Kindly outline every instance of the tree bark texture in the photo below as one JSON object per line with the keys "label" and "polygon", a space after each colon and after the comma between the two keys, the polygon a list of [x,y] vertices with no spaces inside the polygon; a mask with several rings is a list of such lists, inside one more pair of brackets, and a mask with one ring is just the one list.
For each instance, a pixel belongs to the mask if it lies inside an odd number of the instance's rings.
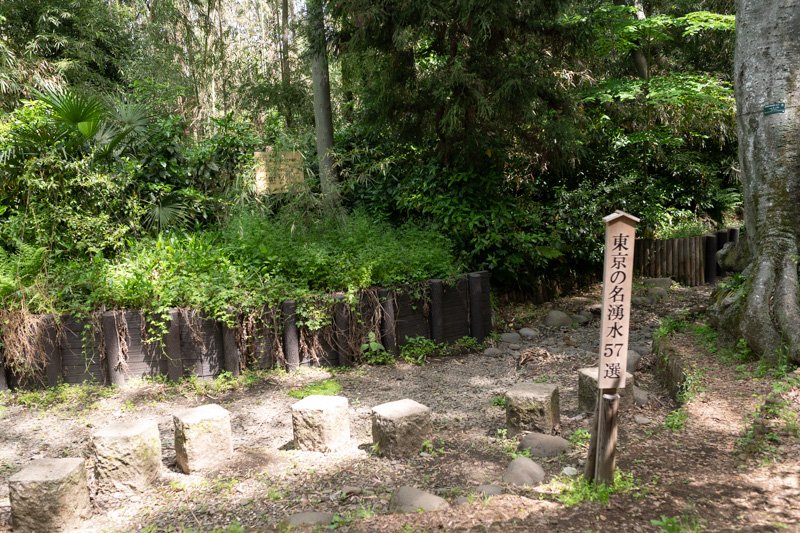
{"label": "tree bark texture", "polygon": [[329,207],[335,207],[338,203],[338,189],[336,185],[336,178],[330,151],[333,146],[333,128],[329,73],[327,55],[327,46],[325,34],[323,0],[310,0],[307,5],[308,10],[309,36],[311,52],[311,62],[316,140],[316,144],[319,163],[320,182],[324,203]]}
{"label": "tree bark texture", "polygon": [[[800,308],[798,304],[798,238],[800,230],[800,121],[797,114],[800,98],[800,0],[736,0],[737,19],[735,65],[735,86],[741,179],[744,197],[745,223],[752,260],[746,270],[747,288],[738,299],[730,299],[726,312],[730,321],[753,350],[769,358],[779,350],[788,349],[791,360],[800,361]],[[785,103],[785,112],[766,114],[764,106]]]}

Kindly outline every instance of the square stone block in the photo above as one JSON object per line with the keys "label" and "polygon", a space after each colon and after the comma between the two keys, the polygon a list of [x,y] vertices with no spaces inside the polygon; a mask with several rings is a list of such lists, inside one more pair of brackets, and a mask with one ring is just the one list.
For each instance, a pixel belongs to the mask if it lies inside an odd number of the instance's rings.
{"label": "square stone block", "polygon": [[12,523],[14,531],[39,532],[62,531],[78,527],[81,520],[90,514],[90,501],[84,460],[79,458],[60,458],[58,459],[42,459],[34,461],[24,469],[9,478]]}
{"label": "square stone block", "polygon": [[200,470],[210,469],[223,463],[233,455],[233,449],[230,413],[222,407],[216,404],[208,404],[198,407],[184,410],[174,415],[176,461],[180,470],[187,474]]}
{"label": "square stone block", "polygon": [[159,478],[161,469],[161,442],[157,421],[149,419],[145,419],[118,423],[95,432],[92,437],[92,448],[95,459],[95,477],[100,492],[129,491],[141,491]]}
{"label": "square stone block", "polygon": [[375,406],[372,410],[372,430],[373,442],[380,454],[388,457],[416,455],[420,452],[424,441],[430,438],[432,432],[431,413],[430,408],[410,399],[404,399]]}
{"label": "square stone block", "polygon": [[513,436],[526,431],[536,431],[549,434],[560,425],[559,389],[556,384],[519,383],[506,392],[506,419],[508,435]]}
{"label": "square stone block", "polygon": [[[578,370],[578,406],[580,411],[585,412],[594,412],[598,393],[598,385],[599,367],[587,367]],[[617,389],[620,396],[620,408],[631,409],[634,405],[633,389],[634,387],[634,376],[630,373],[626,372],[626,388]]]}
{"label": "square stone block", "polygon": [[350,442],[350,423],[348,411],[349,405],[348,398],[341,396],[333,396],[311,395],[291,405],[294,441],[295,448],[301,450],[327,452],[335,450]]}

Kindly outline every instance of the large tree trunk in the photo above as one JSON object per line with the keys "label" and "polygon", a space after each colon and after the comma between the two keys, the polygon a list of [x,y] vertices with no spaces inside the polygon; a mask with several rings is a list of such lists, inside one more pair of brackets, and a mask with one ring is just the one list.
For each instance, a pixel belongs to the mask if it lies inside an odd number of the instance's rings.
{"label": "large tree trunk", "polygon": [[[723,322],[728,324],[759,354],[769,358],[784,349],[794,361],[800,361],[800,308],[798,304],[798,237],[800,230],[800,122],[797,112],[800,95],[800,0],[736,0],[737,20],[735,66],[735,84],[741,177],[744,197],[745,225],[752,261],[745,271],[746,281],[745,289],[737,296],[729,296],[721,309]],[[768,113],[764,106],[785,103],[785,112]]]}
{"label": "large tree trunk", "polygon": [[314,110],[317,153],[318,157],[321,189],[325,205],[330,208],[339,205],[338,189],[332,158],[330,153],[333,146],[333,128],[326,38],[325,33],[323,0],[310,0],[307,4],[310,42],[312,79],[314,102]]}

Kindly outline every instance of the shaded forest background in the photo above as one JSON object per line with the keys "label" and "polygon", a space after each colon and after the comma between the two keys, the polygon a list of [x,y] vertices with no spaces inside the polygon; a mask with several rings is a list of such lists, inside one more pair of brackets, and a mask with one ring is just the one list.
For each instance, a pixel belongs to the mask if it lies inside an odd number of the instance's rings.
{"label": "shaded forest background", "polygon": [[[308,23],[319,1],[273,0],[3,0],[0,9],[0,291],[4,313],[89,312],[102,308],[138,307],[161,314],[171,306],[190,306],[218,317],[291,298],[312,300],[323,293],[452,276],[466,268],[491,270],[494,285],[524,291],[546,276],[577,279],[596,270],[601,258],[602,216],[621,208],[641,218],[642,234],[666,237],[696,233],[725,223],[739,209],[732,73],[734,25],[732,0],[617,1],[337,0],[324,3],[324,26]],[[330,68],[337,208],[326,209],[315,149],[311,61],[322,45]],[[267,146],[304,153],[308,188],[289,194],[259,195],[254,190],[254,153]],[[307,305],[306,322],[316,320]]]}

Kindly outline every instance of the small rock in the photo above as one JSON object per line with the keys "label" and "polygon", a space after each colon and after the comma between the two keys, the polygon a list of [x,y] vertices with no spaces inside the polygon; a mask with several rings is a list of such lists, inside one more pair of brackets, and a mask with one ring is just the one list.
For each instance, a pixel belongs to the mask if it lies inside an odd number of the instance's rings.
{"label": "small rock", "polygon": [[487,356],[495,357],[501,355],[503,352],[499,349],[495,347],[489,347],[484,350],[483,354]]}
{"label": "small rock", "polygon": [[629,349],[627,353],[627,371],[632,372],[638,369],[639,364],[641,359],[641,355],[635,350]]}
{"label": "small rock", "polygon": [[491,484],[484,484],[477,487],[476,492],[478,495],[486,497],[491,496],[501,495],[503,492],[503,488],[497,485]]}
{"label": "small rock", "polygon": [[285,529],[303,526],[328,526],[333,520],[334,516],[332,513],[308,511],[294,514],[288,517],[282,522],[280,528]]}
{"label": "small rock", "polygon": [[639,296],[633,296],[631,299],[632,304],[639,306],[644,305],[650,304],[651,303],[649,299],[645,297]]}
{"label": "small rock", "polygon": [[519,333],[515,332],[507,332],[500,335],[500,341],[507,343],[519,343],[523,340]]}
{"label": "small rock", "polygon": [[569,450],[570,446],[569,442],[561,437],[532,432],[525,435],[518,446],[517,451],[528,450],[533,457],[554,457],[565,451]]}
{"label": "small rock", "polygon": [[590,318],[584,315],[580,314],[575,314],[577,315],[572,315],[572,320],[576,323],[580,325],[583,325],[587,323],[591,320]]}
{"label": "small rock", "polygon": [[519,350],[523,347],[520,344],[512,343],[508,345],[508,348],[511,350]]}
{"label": "small rock", "polygon": [[402,486],[392,496],[389,503],[388,508],[390,512],[415,513],[421,511],[432,511],[443,510],[449,508],[447,501],[440,497],[409,486]]}
{"label": "small rock", "polygon": [[635,405],[640,406],[646,406],[649,402],[649,393],[641,388],[634,386],[634,399]]}
{"label": "small rock", "polygon": [[567,476],[572,477],[578,475],[579,471],[575,468],[571,466],[567,466],[563,468],[561,474]]}
{"label": "small rock", "polygon": [[635,423],[639,424],[640,425],[648,425],[652,423],[652,420],[646,417],[639,415],[635,415],[634,418]]}
{"label": "small rock", "polygon": [[569,326],[572,324],[572,318],[564,312],[556,310],[551,310],[545,317],[543,321],[544,325],[550,327],[554,328],[558,327]]}
{"label": "small rock", "polygon": [[470,503],[469,498],[468,498],[464,496],[458,496],[454,501],[454,505],[458,506],[465,505]]}
{"label": "small rock", "polygon": [[530,328],[521,328],[519,331],[520,336],[527,340],[533,339],[539,336],[540,332],[536,329]]}
{"label": "small rock", "polygon": [[667,289],[660,287],[651,287],[647,292],[649,300],[655,299],[656,301],[660,301],[667,297],[668,293]]}
{"label": "small rock", "polygon": [[539,484],[544,480],[545,474],[543,468],[528,457],[518,457],[511,462],[504,473],[502,478],[505,483],[516,485],[524,485],[535,486]]}

